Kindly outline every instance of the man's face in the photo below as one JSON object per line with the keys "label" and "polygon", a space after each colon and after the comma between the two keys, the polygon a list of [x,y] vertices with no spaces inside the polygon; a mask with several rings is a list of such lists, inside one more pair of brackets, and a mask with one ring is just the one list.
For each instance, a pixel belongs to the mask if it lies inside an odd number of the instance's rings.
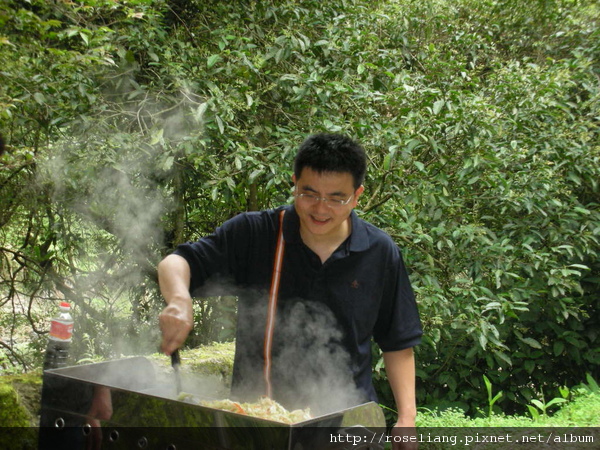
{"label": "man's face", "polygon": [[[343,227],[353,208],[357,205],[358,199],[364,189],[362,185],[355,191],[352,174],[346,172],[342,173],[330,172],[319,173],[306,166],[302,171],[299,178],[293,177],[296,190],[295,208],[300,218],[301,233],[308,233],[314,237],[325,238],[329,236],[336,238],[343,229]],[[321,200],[316,201],[306,195],[321,198],[325,198],[333,200],[340,200],[349,203],[341,205]],[[297,196],[304,193],[306,196]]]}

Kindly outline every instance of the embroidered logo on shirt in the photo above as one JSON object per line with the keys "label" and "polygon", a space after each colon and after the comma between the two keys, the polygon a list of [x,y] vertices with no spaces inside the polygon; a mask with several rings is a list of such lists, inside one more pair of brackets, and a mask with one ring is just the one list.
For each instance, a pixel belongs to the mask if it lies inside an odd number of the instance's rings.
{"label": "embroidered logo on shirt", "polygon": [[358,289],[359,287],[360,286],[358,281],[356,280],[355,280],[350,283],[350,287],[354,289]]}

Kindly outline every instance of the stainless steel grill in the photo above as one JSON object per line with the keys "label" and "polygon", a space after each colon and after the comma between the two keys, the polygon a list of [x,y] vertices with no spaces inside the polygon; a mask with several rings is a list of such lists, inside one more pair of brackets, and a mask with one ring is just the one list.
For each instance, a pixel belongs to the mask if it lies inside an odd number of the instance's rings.
{"label": "stainless steel grill", "polygon": [[[44,371],[39,443],[41,449],[78,449],[99,448],[180,450],[185,449],[301,450],[338,449],[382,449],[377,436],[385,431],[385,420],[381,408],[373,402],[367,403],[290,425],[274,421],[220,410],[178,400],[174,392],[165,392],[165,385],[159,382],[152,364],[145,357],[136,357],[119,360]],[[344,436],[344,442],[340,442],[331,436]],[[352,440],[350,436],[357,436],[361,439]]]}

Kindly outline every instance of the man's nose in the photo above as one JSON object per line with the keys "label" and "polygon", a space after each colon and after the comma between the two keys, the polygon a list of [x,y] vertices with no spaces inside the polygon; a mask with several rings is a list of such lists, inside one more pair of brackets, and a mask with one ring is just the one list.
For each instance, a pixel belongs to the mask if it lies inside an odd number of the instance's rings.
{"label": "man's nose", "polygon": [[326,198],[319,198],[315,205],[315,209],[319,212],[328,212],[330,209],[327,201]]}

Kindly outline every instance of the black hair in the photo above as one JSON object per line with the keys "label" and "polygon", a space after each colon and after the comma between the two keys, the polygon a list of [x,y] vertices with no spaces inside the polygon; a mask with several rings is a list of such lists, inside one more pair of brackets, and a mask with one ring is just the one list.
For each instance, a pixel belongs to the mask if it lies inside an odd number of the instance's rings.
{"label": "black hair", "polygon": [[306,166],[319,173],[331,172],[342,173],[348,172],[352,175],[355,189],[361,186],[364,180],[366,171],[366,155],[364,150],[360,144],[346,136],[338,134],[320,133],[308,137],[301,145],[296,156],[294,164],[294,173],[296,178],[300,178],[302,171]]}

